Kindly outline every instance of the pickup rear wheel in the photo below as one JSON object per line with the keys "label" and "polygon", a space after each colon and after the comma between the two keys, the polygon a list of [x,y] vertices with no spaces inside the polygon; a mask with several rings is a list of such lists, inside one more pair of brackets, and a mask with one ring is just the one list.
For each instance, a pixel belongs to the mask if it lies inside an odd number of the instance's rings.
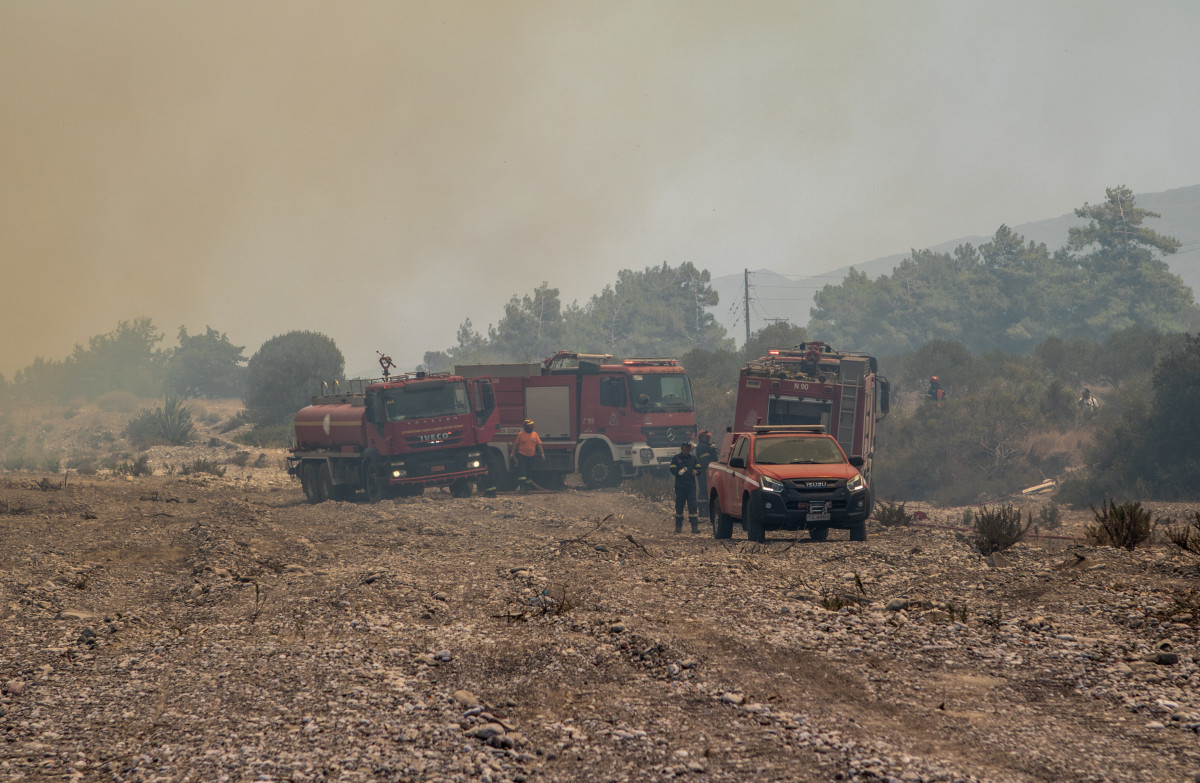
{"label": "pickup rear wheel", "polygon": [[732,536],[733,518],[721,511],[719,501],[715,493],[709,503],[709,515],[712,526],[714,539],[730,539]]}
{"label": "pickup rear wheel", "polygon": [[747,534],[748,540],[758,543],[765,543],[765,530],[761,510],[758,503],[751,499],[743,503],[743,519]]}

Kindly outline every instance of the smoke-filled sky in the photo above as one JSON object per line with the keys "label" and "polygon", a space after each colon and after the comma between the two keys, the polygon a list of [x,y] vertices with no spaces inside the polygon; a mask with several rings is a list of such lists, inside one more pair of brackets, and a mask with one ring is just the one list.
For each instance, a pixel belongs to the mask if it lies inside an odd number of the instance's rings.
{"label": "smoke-filled sky", "polygon": [[1067,213],[1120,184],[1140,194],[1200,183],[1200,3],[1110,0],[881,1],[513,0],[308,2],[304,0],[113,0],[102,2],[0,0],[0,326],[0,371],[8,376],[40,356],[56,360],[122,321],[150,316],[172,346],[181,324],[194,334],[213,326],[252,355],[267,338],[298,328],[322,332],[338,342],[351,375],[372,372],[377,349],[411,370],[428,350],[448,348],[466,317],[481,331],[501,318],[505,301],[549,281],[568,302],[584,302],[625,269],[688,261],[716,276],[764,267],[785,274],[813,274],[954,238]]}

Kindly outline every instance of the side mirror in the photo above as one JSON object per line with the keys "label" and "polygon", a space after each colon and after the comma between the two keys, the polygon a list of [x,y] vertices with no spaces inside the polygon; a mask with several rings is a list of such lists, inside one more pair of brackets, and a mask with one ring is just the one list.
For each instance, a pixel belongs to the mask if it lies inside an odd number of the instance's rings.
{"label": "side mirror", "polygon": [[731,468],[739,468],[744,469],[746,465],[745,459],[741,457],[735,457],[730,459],[730,463],[729,464]]}
{"label": "side mirror", "polygon": [[860,456],[854,456],[849,459],[849,462],[853,467],[860,468],[865,464],[864,458]]}

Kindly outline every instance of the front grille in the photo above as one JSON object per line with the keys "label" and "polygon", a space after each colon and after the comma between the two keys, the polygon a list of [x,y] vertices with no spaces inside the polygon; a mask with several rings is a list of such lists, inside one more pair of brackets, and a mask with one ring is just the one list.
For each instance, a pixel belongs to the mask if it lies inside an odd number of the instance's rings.
{"label": "front grille", "polygon": [[827,493],[844,488],[846,481],[843,479],[825,479],[809,478],[807,479],[790,479],[783,482],[786,486],[795,491],[802,493]]}
{"label": "front grille", "polygon": [[642,432],[648,445],[653,448],[678,447],[681,442],[693,442],[695,438],[695,427],[681,426],[660,426],[658,427],[643,427]]}

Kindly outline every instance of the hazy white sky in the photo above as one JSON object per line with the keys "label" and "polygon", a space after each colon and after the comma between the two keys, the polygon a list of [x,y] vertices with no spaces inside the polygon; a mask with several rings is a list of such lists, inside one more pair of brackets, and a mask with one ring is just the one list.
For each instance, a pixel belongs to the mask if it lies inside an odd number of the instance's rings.
{"label": "hazy white sky", "polygon": [[351,374],[370,372],[379,349],[410,370],[427,350],[447,348],[468,316],[481,331],[501,317],[504,302],[547,281],[569,301],[585,301],[625,269],[689,261],[717,276],[762,267],[786,274],[817,273],[966,235],[1064,214],[1122,184],[1141,194],[1200,183],[1200,3],[1092,0],[707,2],[700,0],[387,2],[0,0],[0,323],[0,371],[9,376],[38,356],[57,359],[123,320],[149,316],[173,344],[180,324],[194,334],[211,325],[252,354],[267,338],[296,328],[323,332],[339,343]]}

